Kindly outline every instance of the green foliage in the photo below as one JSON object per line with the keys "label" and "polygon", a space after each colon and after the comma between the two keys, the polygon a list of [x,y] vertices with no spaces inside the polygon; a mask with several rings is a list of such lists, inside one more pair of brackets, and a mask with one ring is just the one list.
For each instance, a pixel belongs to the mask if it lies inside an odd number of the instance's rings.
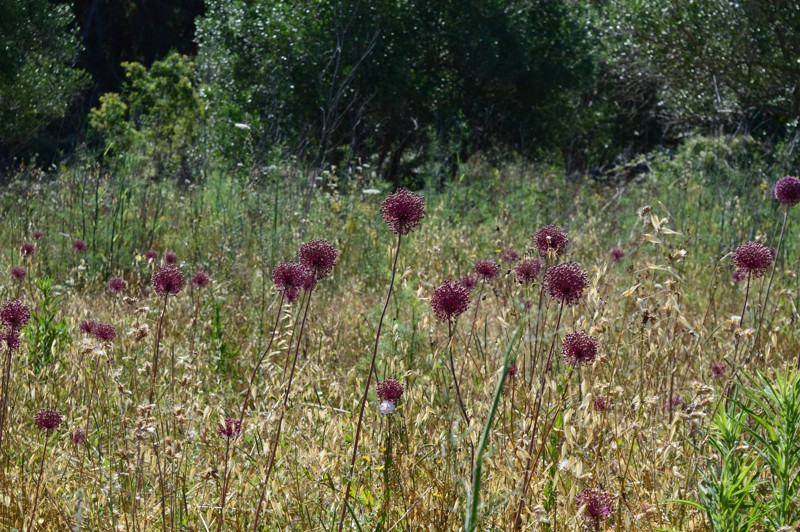
{"label": "green foliage", "polygon": [[31,314],[31,320],[27,328],[27,339],[30,345],[29,360],[32,367],[37,372],[55,360],[55,351],[68,345],[71,337],[67,320],[63,317],[59,317],[63,297],[55,290],[53,278],[38,278],[35,283],[40,299],[36,307]]}
{"label": "green foliage", "polygon": [[78,90],[84,86],[86,80],[82,71],[74,67],[80,48],[71,7],[64,4],[55,5],[45,0],[13,0],[0,2],[0,34],[2,41],[0,48],[0,133],[0,148],[17,149],[27,144],[49,123],[64,116]]}

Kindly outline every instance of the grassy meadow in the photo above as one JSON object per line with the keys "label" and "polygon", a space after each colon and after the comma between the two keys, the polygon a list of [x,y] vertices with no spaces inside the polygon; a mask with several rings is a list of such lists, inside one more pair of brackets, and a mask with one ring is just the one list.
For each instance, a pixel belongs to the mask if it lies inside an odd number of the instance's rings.
{"label": "grassy meadow", "polygon": [[[799,525],[800,399],[798,312],[798,211],[775,200],[773,187],[791,168],[749,157],[733,139],[687,142],[676,154],[649,155],[650,172],[628,179],[565,179],[558,169],[515,162],[499,165],[476,159],[443,187],[432,176],[423,191],[426,214],[417,228],[398,239],[381,217],[381,203],[392,191],[364,164],[335,169],[313,179],[286,162],[249,175],[212,173],[199,183],[159,181],[79,163],[46,171],[25,169],[0,192],[0,303],[18,300],[31,310],[16,348],[0,341],[4,363],[4,431],[0,439],[0,527],[30,530],[363,530],[776,530]],[[296,260],[302,243],[326,239],[339,253],[333,270],[291,304],[273,282],[274,265]],[[542,275],[521,284],[507,249],[550,268],[572,260],[587,274],[587,286],[574,306],[550,297]],[[471,289],[467,311],[449,320],[438,319],[430,306],[434,288],[469,273],[480,259],[496,260],[501,272]],[[750,240],[778,250],[773,269],[735,281],[733,251]],[[574,367],[562,355],[562,341],[576,331],[596,338],[597,355]],[[532,236],[548,223],[562,227],[570,237],[563,254],[539,255]],[[153,275],[164,265],[169,251],[186,280],[175,296],[153,290]],[[375,384],[392,377],[405,388],[392,413],[383,415]],[[42,408],[60,411],[64,420],[51,429],[36,413]],[[126,282],[117,293],[108,288],[114,276]],[[207,273],[210,283],[191,283],[197,271]],[[368,379],[369,387],[361,423],[359,408]],[[609,254],[616,246],[625,252],[618,261]]]}

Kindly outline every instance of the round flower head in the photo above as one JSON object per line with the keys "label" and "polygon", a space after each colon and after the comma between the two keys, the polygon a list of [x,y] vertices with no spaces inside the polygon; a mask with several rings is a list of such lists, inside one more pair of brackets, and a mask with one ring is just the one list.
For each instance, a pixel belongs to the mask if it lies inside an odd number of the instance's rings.
{"label": "round flower head", "polygon": [[221,436],[230,440],[235,439],[239,437],[241,433],[241,424],[238,420],[231,418],[226,418],[223,423],[219,423],[217,427],[217,431]]}
{"label": "round flower head", "polygon": [[544,279],[545,285],[551,298],[559,300],[562,304],[571,305],[576,305],[580,300],[584,291],[588,285],[587,273],[579,267],[577,263],[571,262],[559,264],[547,270]]}
{"label": "round flower head", "polygon": [[521,261],[517,266],[515,272],[516,279],[521,283],[528,283],[533,281],[537,277],[543,267],[540,262],[534,259]]}
{"label": "round flower head", "polygon": [[81,428],[75,428],[71,433],[71,439],[74,444],[78,445],[86,441],[86,432]]}
{"label": "round flower head", "polygon": [[503,251],[501,257],[502,261],[508,264],[516,264],[520,259],[520,253],[516,249],[512,248],[508,248]]}
{"label": "round flower head", "polygon": [[194,286],[200,288],[205,287],[210,281],[209,276],[203,271],[198,271],[194,273],[191,281]]}
{"label": "round flower head", "polygon": [[487,281],[494,279],[499,275],[500,269],[497,263],[492,260],[477,260],[474,265],[474,270],[482,280]]}
{"label": "round flower head", "polygon": [[620,261],[624,258],[625,254],[624,250],[621,247],[617,246],[611,249],[609,253],[612,262],[616,263]]}
{"label": "round flower head", "polygon": [[597,355],[598,345],[596,338],[583,332],[568,333],[563,340],[562,349],[562,353],[566,361],[570,366],[574,367],[578,365],[591,363]]}
{"label": "round flower head", "polygon": [[775,198],[781,203],[788,206],[793,206],[800,203],[800,179],[794,176],[789,176],[787,175],[779,180],[776,184],[774,190]]}
{"label": "round flower head", "polygon": [[38,230],[34,230],[31,235],[33,239],[37,241],[43,238],[44,235],[42,231]]}
{"label": "round flower head", "polygon": [[91,334],[98,340],[105,342],[109,342],[113,341],[116,336],[116,331],[113,325],[109,324],[99,323],[94,325],[92,329]]}
{"label": "round flower head", "polygon": [[82,333],[91,335],[98,324],[93,320],[83,320],[79,325],[79,329]]}
{"label": "round flower head", "polygon": [[80,239],[75,239],[72,243],[72,249],[74,252],[81,253],[87,250],[87,244],[84,240]]}
{"label": "round flower head", "polygon": [[330,274],[337,260],[338,252],[328,241],[322,239],[320,240],[312,240],[301,245],[299,254],[300,258],[300,263],[314,273],[314,278],[318,280],[323,278]]}
{"label": "round flower head", "polygon": [[391,232],[400,235],[406,235],[418,227],[425,215],[426,211],[423,198],[417,194],[401,188],[389,195],[382,203],[380,209],[381,215],[388,226]]}
{"label": "round flower head", "polygon": [[740,268],[736,269],[732,275],[732,280],[735,282],[740,282],[747,278],[747,272]]}
{"label": "round flower head", "polygon": [[284,290],[284,297],[287,302],[291,304],[295,302],[299,299],[300,290],[297,288],[291,287],[293,288],[288,288]]}
{"label": "round flower head", "polygon": [[166,252],[164,257],[166,264],[173,265],[177,263],[177,254],[171,251],[167,251],[169,252]]}
{"label": "round flower head", "polygon": [[0,341],[4,342],[9,350],[15,350],[19,348],[20,344],[20,335],[18,331],[11,329],[3,333],[0,333]]}
{"label": "round flower head", "polygon": [[513,379],[517,377],[519,369],[515,363],[508,368],[507,372],[507,376],[509,379]]}
{"label": "round flower head", "polygon": [[554,225],[546,225],[537,230],[533,238],[535,246],[542,258],[548,258],[548,252],[552,252],[557,256],[561,256],[564,252],[569,240],[567,233],[561,227]]}
{"label": "round flower head", "polygon": [[668,398],[667,405],[669,411],[678,410],[682,409],[684,405],[684,401],[678,393],[674,393],[671,397]]}
{"label": "round flower head", "polygon": [[48,409],[40,409],[35,416],[34,420],[37,427],[42,431],[51,431],[58,428],[61,425],[63,418],[62,414],[56,410]]}
{"label": "round flower head", "polygon": [[604,396],[598,396],[594,398],[593,405],[594,410],[601,413],[605,411],[607,406],[607,398]]}
{"label": "round flower head", "polygon": [[465,273],[458,282],[464,287],[468,290],[471,291],[477,286],[478,278],[476,274]]}
{"label": "round flower head", "polygon": [[127,289],[127,282],[122,279],[123,278],[117,277],[112,277],[108,282],[108,288],[110,292],[115,293],[121,293]]}
{"label": "round flower head", "polygon": [[378,396],[381,400],[394,402],[401,398],[405,388],[396,380],[392,378],[387,378],[387,379],[377,384],[377,392]]}
{"label": "round flower head", "polygon": [[23,267],[14,267],[11,271],[11,275],[14,280],[20,281],[24,280],[27,275],[27,270]]}
{"label": "round flower head", "polygon": [[158,256],[157,252],[153,250],[149,250],[145,252],[145,258],[148,262],[152,262],[156,260],[157,260]]}
{"label": "round flower head", "polygon": [[447,279],[441,286],[435,288],[431,301],[432,308],[436,317],[441,320],[450,320],[456,318],[468,309],[469,305],[469,291],[459,283]]}
{"label": "round flower head", "polygon": [[396,407],[395,403],[387,400],[388,401],[382,401],[379,407],[380,412],[385,415],[391,414],[395,411]]}
{"label": "round flower head", "polygon": [[734,252],[733,257],[733,261],[737,268],[754,277],[762,277],[774,259],[770,249],[756,242],[751,241],[739,246]]}
{"label": "round flower head", "polygon": [[28,256],[32,256],[35,250],[35,247],[33,243],[29,242],[24,242],[21,247],[20,251],[22,255],[28,257]]}
{"label": "round flower head", "polygon": [[164,297],[171,295],[177,295],[182,289],[184,285],[184,276],[180,269],[173,266],[164,266],[152,274],[151,284],[154,290],[159,296]]}
{"label": "round flower head", "polygon": [[6,302],[0,309],[0,322],[1,322],[9,327],[13,330],[19,330],[23,328],[31,318],[30,312],[27,306],[17,300]]}
{"label": "round flower head", "polygon": [[612,497],[606,492],[597,486],[596,488],[586,488],[579,493],[576,497],[576,505],[577,509],[584,508],[584,515],[586,519],[595,523],[606,520],[611,517],[614,511],[614,502]]}
{"label": "round flower head", "polygon": [[713,376],[719,379],[723,378],[726,375],[727,367],[724,362],[713,362],[710,368]]}

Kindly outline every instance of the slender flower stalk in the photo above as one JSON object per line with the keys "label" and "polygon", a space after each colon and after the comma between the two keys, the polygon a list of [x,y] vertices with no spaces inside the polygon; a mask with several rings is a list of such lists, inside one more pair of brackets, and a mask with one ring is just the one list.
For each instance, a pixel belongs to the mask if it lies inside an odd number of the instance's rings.
{"label": "slender flower stalk", "polygon": [[17,300],[7,302],[0,307],[0,323],[8,328],[0,334],[6,345],[6,354],[3,365],[2,390],[2,403],[0,403],[0,451],[2,448],[4,429],[8,414],[10,381],[13,358],[13,352],[19,348],[20,342],[19,331],[27,324],[31,317],[28,307]]}
{"label": "slender flower stalk", "polygon": [[225,519],[225,515],[224,511],[226,503],[230,471],[229,464],[231,441],[237,439],[241,434],[241,423],[234,419],[228,418],[217,426],[217,431],[221,437],[225,438],[226,444],[224,462],[224,469],[220,503],[220,514],[218,524],[218,532],[221,532]]}
{"label": "slender flower stalk", "polygon": [[45,434],[44,447],[35,489],[33,508],[31,516],[31,522],[28,530],[33,530],[36,519],[36,513],[38,505],[38,501],[46,456],[50,433],[61,425],[63,418],[62,414],[56,410],[42,409],[35,415],[35,425]]}
{"label": "slender flower stalk", "polygon": [[[767,286],[764,300],[758,322],[752,350],[753,354],[758,348],[760,336],[768,305],[771,288],[774,277],[777,264],[777,260],[782,244],[788,219],[788,213],[790,205],[786,203],[784,210],[784,214],[778,243],[775,252],[770,275]],[[797,366],[800,370],[800,352],[798,356]]]}

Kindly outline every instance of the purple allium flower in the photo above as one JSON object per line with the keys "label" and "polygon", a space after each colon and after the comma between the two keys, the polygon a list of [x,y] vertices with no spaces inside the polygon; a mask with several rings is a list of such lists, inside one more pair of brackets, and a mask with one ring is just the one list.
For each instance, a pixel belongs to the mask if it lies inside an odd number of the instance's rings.
{"label": "purple allium flower", "polygon": [[568,262],[559,264],[547,270],[544,278],[544,282],[551,298],[559,300],[562,304],[571,305],[576,305],[580,300],[584,291],[588,286],[588,282],[587,273],[579,267],[577,263],[573,262]]}
{"label": "purple allium flower", "polygon": [[684,405],[684,401],[678,393],[674,393],[669,399],[668,402],[667,407],[669,411],[678,410],[682,409]]}
{"label": "purple allium flower", "polygon": [[566,361],[570,366],[574,367],[578,365],[591,363],[597,355],[598,343],[596,338],[583,332],[569,333],[564,337],[562,347],[562,353]]}
{"label": "purple allium flower", "polygon": [[517,266],[515,272],[516,279],[521,283],[528,283],[533,281],[539,274],[542,268],[542,264],[538,261],[533,259],[520,262]]}
{"label": "purple allium flower", "polygon": [[116,336],[116,331],[113,325],[101,323],[96,323],[92,329],[91,334],[98,340],[105,342],[109,342],[113,341]]}
{"label": "purple allium flower", "polygon": [[395,411],[396,407],[395,402],[386,400],[388,401],[382,401],[379,407],[380,412],[385,415],[391,414]]}
{"label": "purple allium flower", "polygon": [[177,254],[171,251],[169,251],[165,253],[164,257],[166,264],[171,265],[175,265],[177,262]]}
{"label": "purple allium flower", "polygon": [[20,250],[21,254],[26,257],[31,256],[34,254],[35,248],[34,244],[31,242],[24,242],[21,247]]}
{"label": "purple allium flower", "polygon": [[607,396],[598,396],[594,398],[593,405],[594,410],[601,413],[605,411],[607,406]]}
{"label": "purple allium flower", "polygon": [[337,260],[338,252],[328,241],[321,239],[307,242],[301,245],[299,254],[300,258],[300,263],[313,272],[315,280],[319,280],[330,274]]}
{"label": "purple allium flower", "polygon": [[469,273],[467,273],[462,276],[458,282],[468,290],[471,291],[477,286],[478,280],[477,275]]}
{"label": "purple allium flower", "polygon": [[494,279],[499,275],[500,269],[497,263],[493,260],[487,260],[479,260],[474,263],[474,269],[477,274],[482,280],[487,281]]}
{"label": "purple allium flower", "polygon": [[557,256],[561,256],[564,252],[569,240],[567,233],[561,227],[554,225],[546,225],[537,230],[533,238],[535,246],[542,258],[547,258],[548,251],[552,251]]}
{"label": "purple allium flower", "polygon": [[149,250],[145,252],[145,258],[148,262],[152,262],[158,259],[158,253],[154,250]]}
{"label": "purple allium flower", "polygon": [[715,378],[721,379],[725,376],[727,369],[727,365],[723,362],[713,362],[710,368],[712,373]]}
{"label": "purple allium flower", "polygon": [[93,334],[95,327],[99,324],[93,320],[82,320],[79,325],[79,330],[83,333],[89,335]]}
{"label": "purple allium flower", "polygon": [[27,275],[27,270],[23,267],[21,267],[17,266],[19,267],[14,267],[11,271],[11,275],[15,280],[20,281],[24,280]]}
{"label": "purple allium flower", "polygon": [[740,268],[736,269],[732,275],[732,280],[735,282],[740,282],[747,278],[747,272]]}
{"label": "purple allium flower", "polygon": [[513,364],[508,368],[507,373],[507,377],[510,379],[515,379],[518,374],[518,368],[516,364]]}
{"label": "purple allium flower", "polygon": [[74,444],[78,445],[86,441],[86,432],[81,428],[75,428],[71,433],[71,439]]}
{"label": "purple allium flower", "polygon": [[502,261],[508,264],[513,264],[517,263],[520,259],[520,254],[517,250],[512,247],[505,249],[502,253],[501,257]]}
{"label": "purple allium flower", "polygon": [[431,303],[435,316],[441,320],[450,320],[456,318],[468,309],[469,305],[469,291],[458,282],[454,282],[448,279],[441,285],[435,288],[432,296]]}
{"label": "purple allium flower", "polygon": [[609,253],[612,262],[616,263],[622,260],[626,256],[624,251],[621,247],[617,246],[611,249]]}
{"label": "purple allium flower", "polygon": [[42,231],[38,230],[34,230],[32,233],[32,238],[37,241],[43,238],[44,235]]}
{"label": "purple allium flower", "polygon": [[58,428],[61,424],[63,420],[63,416],[59,411],[50,409],[40,409],[35,416],[34,420],[37,427],[42,431],[50,431]]}
{"label": "purple allium flower", "polygon": [[221,436],[230,440],[235,439],[239,437],[241,433],[241,424],[238,420],[231,418],[226,418],[223,423],[219,423],[217,427],[217,431]]}
{"label": "purple allium flower", "polygon": [[378,396],[381,400],[394,402],[401,398],[404,391],[402,384],[393,378],[391,377],[377,384],[377,392]]}
{"label": "purple allium flower", "polygon": [[151,282],[153,289],[159,296],[164,297],[171,295],[177,295],[182,289],[184,285],[184,276],[181,270],[173,266],[164,266],[152,274]]}
{"label": "purple allium flower", "polygon": [[198,271],[193,274],[192,280],[192,284],[196,287],[201,288],[207,286],[210,280],[209,276],[203,271]]}
{"label": "purple allium flower", "polygon": [[6,302],[0,309],[0,322],[8,326],[13,330],[19,330],[25,326],[31,317],[30,311],[26,305],[17,300]]}
{"label": "purple allium flower", "polygon": [[4,341],[8,349],[13,351],[18,349],[20,345],[20,336],[19,332],[13,329],[11,329],[3,333],[0,333],[0,340]]}
{"label": "purple allium flower", "polygon": [[739,246],[734,252],[733,257],[733,261],[735,265],[746,273],[754,277],[761,277],[767,270],[773,259],[772,254],[768,248],[756,242],[751,241]]}
{"label": "purple allium flower", "polygon": [[579,509],[584,507],[584,515],[586,519],[596,523],[606,520],[613,515],[614,507],[614,502],[613,497],[599,487],[593,488],[586,488],[579,493],[576,497],[576,507]]}
{"label": "purple allium flower", "polygon": [[800,179],[794,176],[787,175],[779,180],[776,184],[774,190],[775,197],[779,202],[788,206],[793,206],[800,203]]}
{"label": "purple allium flower", "polygon": [[298,288],[291,287],[293,288],[288,288],[284,290],[284,298],[289,304],[296,302],[299,298],[299,294],[300,292]]}
{"label": "purple allium flower", "polygon": [[380,209],[381,215],[388,226],[391,232],[400,235],[406,235],[419,226],[426,213],[423,197],[399,187],[397,191],[389,195],[382,203]]}
{"label": "purple allium flower", "polygon": [[110,292],[115,293],[119,293],[125,291],[127,288],[127,282],[119,277],[112,277],[108,282],[108,288]]}
{"label": "purple allium flower", "polygon": [[81,253],[87,250],[87,244],[84,240],[80,239],[75,239],[72,243],[72,249],[74,252]]}

